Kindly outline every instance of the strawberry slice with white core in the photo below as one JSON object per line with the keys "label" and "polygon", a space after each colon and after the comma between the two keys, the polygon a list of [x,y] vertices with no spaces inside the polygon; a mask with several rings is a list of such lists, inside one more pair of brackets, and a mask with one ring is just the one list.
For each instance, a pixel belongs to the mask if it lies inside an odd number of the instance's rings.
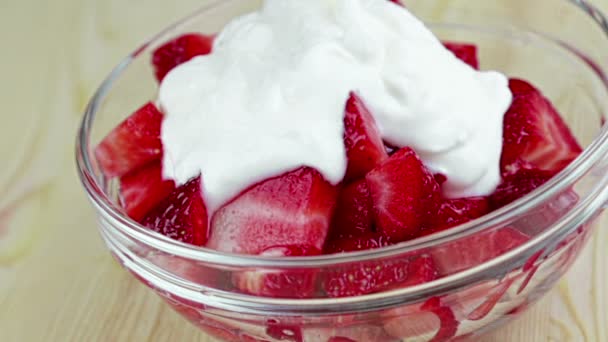
{"label": "strawberry slice with white core", "polygon": [[488,232],[481,232],[463,239],[457,240],[431,249],[430,253],[435,261],[440,275],[447,275],[471,268],[501,255],[515,248],[528,241],[529,237],[525,234],[513,228],[504,228]]}
{"label": "strawberry slice with white core", "polygon": [[153,52],[152,61],[155,70],[155,74],[158,81],[162,81],[167,74],[174,68],[183,63],[184,63],[197,56],[209,54],[212,50],[213,42],[214,37],[205,35],[198,33],[188,33],[180,36],[166,43],[158,48]]}
{"label": "strawberry slice with white core", "polygon": [[388,155],[385,148],[379,131],[374,118],[362,100],[355,93],[351,93],[349,98],[346,104],[344,122],[345,129],[344,140],[348,161],[346,174],[344,180],[347,183],[365,176],[367,173],[387,159]]}
{"label": "strawberry slice with white core", "polygon": [[210,239],[207,247],[221,251],[246,254],[259,254],[272,247],[299,245],[322,250],[329,229],[330,221],[337,197],[337,189],[325,180],[319,172],[306,166],[278,177],[267,180],[252,187],[242,193],[215,213],[212,219]]}
{"label": "strawberry slice with white core", "polygon": [[95,149],[95,155],[102,171],[106,177],[120,177],[141,167],[153,161],[161,158],[162,154],[162,144],[160,136],[163,115],[152,103],[148,103],[139,109],[109,133]]}
{"label": "strawberry slice with white core", "polygon": [[175,190],[154,209],[147,214],[142,221],[142,224],[166,236],[179,241],[199,246],[204,245],[207,240],[207,236],[208,218],[206,208],[201,195],[201,178],[197,177]]}
{"label": "strawberry slice with white core", "polygon": [[[276,298],[310,298],[314,294],[316,277],[318,271],[314,269],[291,269],[287,270],[255,270],[238,273],[233,276],[233,282],[237,288],[246,293],[260,296]],[[261,253],[262,256],[277,257],[286,257],[309,256],[320,255],[322,251],[306,246],[284,246],[280,247],[273,247]]]}
{"label": "strawberry slice with white core", "polygon": [[536,88],[526,81],[518,79],[511,79],[509,85],[514,98],[511,106],[505,115],[504,120],[503,147],[501,161],[501,172],[505,175],[512,174],[523,168],[536,168],[548,171],[559,172],[579,155],[583,150],[564,121],[550,101]]}
{"label": "strawberry slice with white core", "polygon": [[156,161],[120,178],[120,193],[121,203],[127,214],[134,220],[139,221],[152,209],[175,190],[175,184],[173,180],[166,180],[162,178],[162,166],[160,161]]}
{"label": "strawberry slice with white core", "polygon": [[477,50],[477,46],[473,44],[462,43],[450,42],[443,42],[444,46],[449,50],[459,59],[473,68],[479,71],[479,64]]}
{"label": "strawberry slice with white core", "polygon": [[422,227],[425,217],[436,211],[440,200],[440,193],[439,186],[432,174],[428,171],[414,151],[409,148],[403,148],[392,156],[381,165],[370,172],[366,177],[369,186],[371,197],[373,202],[376,228],[395,242],[400,242],[415,235]]}

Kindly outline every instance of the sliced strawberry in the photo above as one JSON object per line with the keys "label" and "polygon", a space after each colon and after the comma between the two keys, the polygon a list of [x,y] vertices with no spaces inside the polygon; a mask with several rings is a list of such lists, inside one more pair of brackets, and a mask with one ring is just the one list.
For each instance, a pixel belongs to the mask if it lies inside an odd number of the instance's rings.
{"label": "sliced strawberry", "polygon": [[144,167],[136,170],[120,178],[120,192],[121,204],[129,216],[133,219],[137,221],[141,220],[145,215],[175,190],[175,184],[173,180],[164,180],[162,177],[162,166],[160,161],[156,161]]}
{"label": "sliced strawberry", "polygon": [[330,221],[337,197],[337,189],[325,180],[320,173],[310,168],[304,167],[253,186],[216,212],[212,220],[211,233],[208,247],[221,251],[248,254],[259,254],[271,247],[282,246],[300,245],[322,250],[328,233]]}
{"label": "sliced strawberry", "polygon": [[503,228],[493,231],[480,233],[433,248],[430,252],[435,261],[440,275],[447,275],[473,267],[498,256],[528,241],[529,237],[521,232],[511,228]]}
{"label": "sliced strawberry", "polygon": [[[427,255],[413,257],[405,257],[377,262],[361,263],[356,263],[328,273],[323,283],[324,290],[331,297],[346,297],[367,294],[396,288],[421,284],[436,279],[437,271],[431,257]],[[367,239],[362,237],[347,239],[341,244],[334,247],[336,251],[349,252],[381,247],[387,242],[378,235],[374,236],[370,234]]]}
{"label": "sliced strawberry", "polygon": [[364,176],[371,170],[383,162],[388,156],[379,131],[374,118],[361,99],[355,93],[351,93],[349,98],[346,104],[344,122],[345,129],[344,140],[348,162],[346,174],[344,180],[346,183]]}
{"label": "sliced strawberry", "polygon": [[373,208],[369,188],[367,181],[363,178],[341,189],[338,198],[335,211],[333,215],[330,235],[333,237],[340,237],[357,236],[372,231],[373,221]]}
{"label": "sliced strawberry", "polygon": [[450,42],[443,42],[444,46],[454,54],[458,58],[475,69],[479,71],[479,64],[477,50],[477,46],[473,44],[462,43]]}
{"label": "sliced strawberry", "polygon": [[414,151],[409,148],[403,148],[378,167],[371,171],[366,177],[373,203],[376,228],[394,241],[399,242],[413,236],[420,230],[426,217],[435,212],[440,200],[440,193],[439,186],[432,175],[424,166]]}
{"label": "sliced strawberry", "polygon": [[458,329],[459,323],[452,310],[448,307],[442,305],[440,298],[436,297],[433,297],[423,304],[421,308],[424,311],[433,312],[440,321],[440,327],[433,338],[432,337],[431,342],[448,341],[456,335]]}
{"label": "sliced strawberry", "polygon": [[[259,296],[278,298],[310,298],[314,294],[317,271],[313,269],[291,269],[287,270],[253,270],[235,274],[233,280],[235,286],[244,292]],[[313,247],[305,246],[287,246],[283,247],[273,247],[260,254],[266,256],[281,257],[312,256],[321,254],[321,251]]]}
{"label": "sliced strawberry", "polygon": [[294,326],[278,324],[270,324],[267,328],[266,333],[275,340],[282,341],[303,342],[302,328],[298,326]]}
{"label": "sliced strawberry", "polygon": [[423,235],[427,235],[453,227],[470,221],[480,217],[486,214],[490,211],[489,203],[487,197],[473,197],[471,198],[449,199],[444,199],[441,203],[438,211],[436,215],[431,215],[427,224],[428,225],[423,234]]}
{"label": "sliced strawberry", "polygon": [[144,217],[142,224],[166,236],[179,241],[200,246],[204,245],[207,239],[207,231],[208,219],[205,205],[202,198],[201,185],[200,176],[178,188],[155,208]]}
{"label": "sliced strawberry", "polygon": [[197,56],[209,54],[211,52],[214,38],[212,36],[208,36],[198,33],[190,33],[178,37],[166,43],[158,48],[153,52],[152,61],[155,71],[156,78],[160,82],[172,69],[181,64],[184,63]]}
{"label": "sliced strawberry", "polygon": [[329,240],[325,249],[325,254],[331,254],[366,250],[379,248],[391,245],[390,239],[381,233],[371,232],[366,232],[355,236],[346,236],[340,235]]}
{"label": "sliced strawberry", "polygon": [[504,175],[512,174],[523,168],[537,168],[553,172],[559,172],[579,155],[582,149],[564,121],[549,100],[545,98],[539,90],[525,81],[517,79],[511,79],[509,84],[513,97],[513,101],[504,118],[503,148],[501,160],[501,170]]}
{"label": "sliced strawberry", "polygon": [[162,144],[160,136],[163,115],[152,103],[148,103],[136,111],[107,135],[95,149],[95,155],[102,171],[106,177],[120,177],[141,167],[152,161],[162,158]]}
{"label": "sliced strawberry", "polygon": [[554,174],[554,172],[535,169],[521,169],[513,174],[508,175],[504,177],[502,182],[490,197],[490,200],[492,208],[497,209],[502,207],[528,194],[548,181]]}

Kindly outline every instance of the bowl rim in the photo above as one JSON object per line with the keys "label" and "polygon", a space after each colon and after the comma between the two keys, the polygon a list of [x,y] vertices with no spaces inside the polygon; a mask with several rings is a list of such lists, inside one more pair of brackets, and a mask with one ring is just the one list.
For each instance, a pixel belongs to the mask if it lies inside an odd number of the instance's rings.
{"label": "bowl rim", "polygon": [[[502,229],[509,221],[554,197],[608,156],[608,125],[604,125],[594,140],[575,161],[536,191],[513,203],[478,219],[440,233],[391,246],[378,249],[347,253],[306,257],[288,258],[234,254],[186,244],[169,238],[146,228],[124,215],[102,190],[103,186],[96,177],[93,167],[89,136],[97,111],[114,83],[140,53],[177,28],[217,7],[242,0],[216,0],[160,32],[119,63],[101,84],[86,107],[77,136],[76,145],[76,160],[78,175],[92,204],[115,229],[137,241],[172,255],[213,265],[243,267],[306,268],[328,267],[340,264],[367,261],[395,256],[439,245],[494,228]],[[242,303],[249,301],[287,304],[291,302],[300,307],[305,302],[312,304],[329,299],[336,304],[388,296],[415,297],[421,293],[430,294],[442,293],[463,285],[482,280],[482,275],[506,265],[512,265],[520,259],[529,257],[540,250],[545,242],[558,236],[565,236],[577,226],[572,223],[583,222],[604,206],[608,196],[608,176],[605,176],[595,189],[573,207],[555,226],[545,230],[520,246],[497,257],[466,270],[458,272],[425,284],[363,296],[334,299],[329,298],[296,300],[276,299],[230,293],[230,298],[237,298]],[[564,0],[583,10],[608,37],[608,18],[594,6],[583,0]],[[598,76],[608,91],[608,78],[589,61],[585,61]]]}

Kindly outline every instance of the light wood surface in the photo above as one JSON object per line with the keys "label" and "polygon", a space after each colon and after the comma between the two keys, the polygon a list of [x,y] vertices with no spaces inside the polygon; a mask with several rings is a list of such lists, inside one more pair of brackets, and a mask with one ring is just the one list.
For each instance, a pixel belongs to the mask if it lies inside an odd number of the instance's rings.
{"label": "light wood surface", "polygon": [[[0,127],[0,278],[0,342],[58,341],[211,341],[164,305],[156,296],[119,267],[109,255],[97,234],[92,211],[77,180],[73,158],[73,143],[78,122],[85,103],[103,77],[117,61],[151,33],[202,5],[205,0],[179,0],[175,2],[152,0],[52,0],[0,1],[0,93],[3,112]],[[608,230],[601,227],[571,271],[549,295],[516,322],[488,337],[488,341],[608,341],[608,297],[604,293],[608,284]],[[596,0],[599,7],[608,8],[608,0]]]}

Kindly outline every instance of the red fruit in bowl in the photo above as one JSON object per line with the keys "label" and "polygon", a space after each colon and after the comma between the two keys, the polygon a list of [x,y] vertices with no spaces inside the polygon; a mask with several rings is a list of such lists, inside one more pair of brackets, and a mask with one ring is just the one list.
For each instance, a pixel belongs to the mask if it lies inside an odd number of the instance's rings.
{"label": "red fruit in bowl", "polygon": [[285,246],[300,245],[322,250],[328,233],[330,221],[337,197],[337,189],[325,180],[319,172],[310,168],[304,167],[260,183],[243,192],[215,213],[212,219],[210,239],[207,247],[221,251],[257,255],[274,246]]}
{"label": "red fruit in bowl", "polygon": [[477,46],[473,44],[462,43],[450,42],[443,42],[444,46],[454,54],[458,58],[473,68],[477,70],[479,69],[479,64],[477,52]]}
{"label": "red fruit in bowl", "polygon": [[[317,271],[314,269],[290,269],[288,270],[253,270],[235,274],[233,278],[233,282],[237,288],[246,293],[261,296],[277,298],[310,298],[314,294]],[[261,253],[262,256],[283,257],[312,256],[321,254],[321,251],[313,247],[307,246],[285,246],[281,247],[273,247]]]}
{"label": "red fruit in bowl", "polygon": [[489,200],[485,197],[473,197],[471,198],[449,199],[443,199],[436,214],[430,216],[425,230],[423,235],[428,235],[440,231],[465,223],[480,217],[486,214],[490,211]]}
{"label": "red fruit in bowl", "polygon": [[351,93],[349,98],[346,104],[344,122],[345,129],[344,140],[348,161],[346,174],[344,180],[346,183],[364,176],[371,170],[383,162],[388,156],[379,131],[374,118],[363,102],[355,93]]}
{"label": "red fruit in bowl", "polygon": [[381,165],[370,172],[366,177],[373,203],[376,228],[395,242],[400,242],[415,235],[421,228],[426,217],[435,212],[440,200],[440,193],[439,186],[433,176],[424,166],[419,158],[411,148],[403,148],[392,156]]}
{"label": "red fruit in bowl", "polygon": [[155,71],[155,76],[159,82],[163,80],[166,75],[174,68],[179,65],[188,61],[197,56],[209,54],[212,50],[213,41],[214,37],[196,33],[190,33],[178,37],[166,43],[158,48],[153,52],[152,61]]}
{"label": "red fruit in bowl", "polygon": [[500,208],[526,195],[542,185],[552,178],[555,173],[556,172],[537,169],[521,169],[515,173],[505,176],[501,183],[490,197],[491,204],[494,209]]}
{"label": "red fruit in bowl", "polygon": [[160,136],[163,115],[152,103],[148,103],[135,112],[110,132],[95,149],[95,155],[102,171],[106,177],[120,177],[162,157],[162,144]]}
{"label": "red fruit in bowl", "polygon": [[367,181],[363,178],[342,188],[339,194],[335,210],[333,215],[331,227],[331,237],[354,236],[364,234],[372,231],[373,221],[373,206]]}
{"label": "red fruit in bowl", "polygon": [[325,249],[325,253],[328,254],[340,253],[366,250],[379,248],[391,245],[390,238],[387,237],[380,233],[374,232],[367,232],[352,236],[339,235],[330,239],[327,244]]}
{"label": "red fruit in bowl", "polygon": [[155,161],[120,178],[120,192],[121,204],[129,216],[133,219],[137,221],[141,220],[145,215],[175,190],[175,184],[173,180],[166,180],[162,178],[162,166],[160,161]]}
{"label": "red fruit in bowl", "polygon": [[204,245],[207,239],[207,235],[208,220],[206,208],[202,198],[201,185],[201,178],[197,177],[175,190],[154,209],[147,214],[142,221],[142,224],[166,236],[179,241],[200,246]]}
{"label": "red fruit in bowl", "polygon": [[553,172],[559,172],[579,155],[583,150],[551,102],[536,88],[524,80],[516,79],[510,79],[509,86],[514,98],[511,106],[505,115],[504,120],[503,147],[501,161],[501,172],[505,175],[516,173],[520,168],[536,168]]}
{"label": "red fruit in bowl", "polygon": [[450,242],[433,248],[430,252],[437,266],[437,269],[440,275],[447,275],[473,267],[494,258],[515,248],[528,241],[529,237],[525,234],[517,230],[510,228],[504,228],[493,231],[474,234],[468,237]]}
{"label": "red fruit in bowl", "polygon": [[323,283],[323,288],[329,297],[345,297],[363,295],[392,289],[420,284],[436,279],[437,273],[432,258],[427,255],[413,257],[403,257],[375,262],[357,263],[327,273]]}

